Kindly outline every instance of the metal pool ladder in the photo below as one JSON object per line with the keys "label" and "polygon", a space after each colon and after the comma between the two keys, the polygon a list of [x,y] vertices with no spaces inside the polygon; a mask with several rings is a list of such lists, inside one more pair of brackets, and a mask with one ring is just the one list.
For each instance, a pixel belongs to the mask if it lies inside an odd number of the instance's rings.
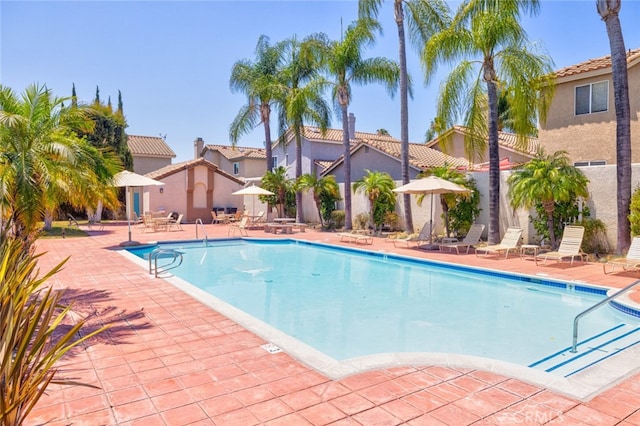
{"label": "metal pool ladder", "polygon": [[208,238],[206,232],[206,230],[202,221],[199,217],[195,222],[196,234],[196,239],[199,239],[198,232],[198,226],[199,224],[201,228],[204,235],[203,241],[205,245],[205,247],[208,246]]}
{"label": "metal pool ladder", "polygon": [[578,326],[578,321],[584,316],[600,307],[625,293],[630,290],[637,285],[640,284],[640,280],[636,280],[631,284],[612,295],[608,297],[580,313],[574,318],[573,327],[573,337],[571,353],[577,353]]}
{"label": "metal pool ladder", "polygon": [[[149,274],[154,274],[154,277],[157,278],[159,273],[162,273],[172,269],[176,268],[182,264],[183,260],[183,255],[178,251],[173,249],[159,248],[155,248],[149,255]],[[171,261],[163,265],[158,265],[158,259],[163,255],[169,255],[172,257]]]}

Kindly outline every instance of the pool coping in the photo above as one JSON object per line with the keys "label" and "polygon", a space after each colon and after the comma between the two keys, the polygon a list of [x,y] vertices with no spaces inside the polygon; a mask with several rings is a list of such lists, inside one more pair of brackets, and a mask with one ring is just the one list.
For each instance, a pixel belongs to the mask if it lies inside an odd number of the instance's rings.
{"label": "pool coping", "polygon": [[[635,374],[640,370],[640,345],[636,345],[599,362],[567,378],[513,363],[483,357],[450,353],[411,352],[407,353],[383,353],[338,361],[214,296],[171,274],[157,276],[207,306],[225,316],[270,343],[285,351],[300,362],[319,371],[334,380],[375,369],[411,365],[436,365],[477,369],[484,370],[510,377],[516,378],[583,401],[587,400]],[[220,238],[215,241],[230,240],[290,241],[370,254],[384,254],[384,250],[374,251],[357,248],[345,247],[305,240],[244,238]],[[523,277],[537,282],[542,279],[552,282],[567,283],[573,282],[520,273],[507,273],[486,268],[455,264],[456,267],[498,275]],[[148,262],[122,248],[117,248],[119,253],[134,263],[148,270]],[[411,261],[436,264],[451,267],[451,263],[434,260],[418,259],[401,255],[388,253],[389,257]],[[610,288],[581,281],[574,281],[583,286],[606,291]],[[168,243],[195,242],[199,240],[176,240],[161,242]]]}

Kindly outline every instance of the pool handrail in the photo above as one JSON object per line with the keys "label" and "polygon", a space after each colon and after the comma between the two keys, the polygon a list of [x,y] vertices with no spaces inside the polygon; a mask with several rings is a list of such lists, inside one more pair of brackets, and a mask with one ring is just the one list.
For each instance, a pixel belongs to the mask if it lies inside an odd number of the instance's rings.
{"label": "pool handrail", "polygon": [[[158,258],[163,254],[168,254],[173,256],[172,260],[168,263],[160,266],[161,272],[165,272],[171,269],[176,268],[182,264],[183,260],[183,255],[178,251],[173,249],[161,248],[157,248],[149,253],[149,274],[154,274],[155,278],[157,278],[159,273]],[[179,263],[175,264],[177,259],[179,259]]]}
{"label": "pool handrail", "polygon": [[580,313],[574,318],[573,329],[573,336],[571,353],[577,353],[578,326],[579,320],[584,316],[609,302],[625,293],[630,290],[637,285],[640,284],[640,280],[637,280],[627,286],[597,303],[589,308]]}
{"label": "pool handrail", "polygon": [[203,243],[204,241],[205,246],[207,246],[208,242],[208,238],[205,227],[203,221],[199,218],[197,218],[195,222],[196,234],[196,239],[199,239],[198,234],[198,225],[200,225],[202,229],[204,236]]}

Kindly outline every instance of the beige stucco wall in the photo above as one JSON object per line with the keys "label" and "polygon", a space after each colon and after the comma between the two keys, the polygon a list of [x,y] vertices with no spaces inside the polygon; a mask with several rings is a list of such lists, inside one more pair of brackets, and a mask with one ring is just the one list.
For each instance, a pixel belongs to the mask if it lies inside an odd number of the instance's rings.
{"label": "beige stucco wall", "polygon": [[[173,211],[184,214],[183,221],[191,223],[199,218],[206,223],[211,221],[210,211],[213,206],[243,208],[243,197],[232,195],[232,192],[242,189],[242,185],[221,175],[204,166],[198,166],[193,169],[184,170],[159,180],[165,183],[165,186],[145,187],[144,192],[144,211],[156,211],[163,210],[167,212]],[[189,179],[188,175],[191,170],[193,174],[193,193],[192,200],[190,203],[188,193]],[[212,174],[213,190],[209,197],[210,175]]]}
{"label": "beige stucco wall", "polygon": [[[401,180],[401,165],[398,159],[392,157],[372,148],[362,147],[351,155],[351,179],[352,183],[362,178],[367,174],[365,170],[378,171],[383,171],[389,173],[394,180]],[[335,176],[337,182],[344,182],[344,164],[342,163],[332,170],[331,174]],[[410,166],[410,177],[415,179],[420,170]]]}
{"label": "beige stucco wall", "polygon": [[161,158],[147,157],[133,156],[133,172],[143,175],[152,171],[154,171],[171,164],[171,158]]}
{"label": "beige stucco wall", "polygon": [[[589,197],[586,201],[586,206],[590,209],[591,218],[598,219],[604,222],[607,230],[607,237],[611,251],[615,250],[617,235],[617,207],[615,194],[616,190],[616,166],[594,166],[581,168],[589,180]],[[539,239],[529,220],[529,216],[533,212],[525,209],[512,209],[506,195],[508,191],[507,178],[513,171],[501,171],[500,232],[502,236],[508,226],[518,226],[523,228],[522,243],[538,243]],[[470,175],[476,180],[476,184],[481,195],[480,200],[481,213],[475,222],[488,224],[489,215],[488,198],[488,182],[489,174],[485,172],[474,172]],[[421,207],[417,205],[416,196],[412,196],[412,213],[415,231],[419,232],[423,224],[429,220],[430,204],[430,196],[426,197]],[[352,216],[369,212],[368,201],[362,192],[352,195]],[[443,234],[443,223],[440,217],[441,211],[437,195],[434,199],[434,229],[438,234]],[[634,190],[640,186],[640,164],[634,164],[632,186]],[[403,206],[399,197],[396,206],[396,211],[403,219]],[[344,191],[343,184],[339,184],[342,195]],[[488,229],[485,229],[483,237],[486,238]],[[401,182],[396,180],[396,186],[400,186]],[[344,204],[340,203],[339,208],[344,209]]]}
{"label": "beige stucco wall", "polygon": [[208,150],[204,156],[205,159],[217,165],[219,169],[233,175],[233,164],[238,161],[239,165],[239,173],[236,177],[245,178],[262,177],[266,171],[266,159],[259,159],[245,158],[231,161],[221,155],[216,151],[212,151]]}
{"label": "beige stucco wall", "polygon": [[[546,123],[541,123],[539,134],[539,142],[549,153],[561,150],[568,152],[572,162],[585,161],[604,160],[609,164],[616,164],[616,129],[613,85],[610,74],[606,74],[564,82],[556,86],[556,92],[551,105]],[[609,96],[608,111],[594,114],[575,115],[575,87],[603,81],[609,81]],[[640,66],[635,66],[628,70],[630,96],[631,120],[632,154],[632,162],[640,162],[640,123],[639,119],[640,105]]]}

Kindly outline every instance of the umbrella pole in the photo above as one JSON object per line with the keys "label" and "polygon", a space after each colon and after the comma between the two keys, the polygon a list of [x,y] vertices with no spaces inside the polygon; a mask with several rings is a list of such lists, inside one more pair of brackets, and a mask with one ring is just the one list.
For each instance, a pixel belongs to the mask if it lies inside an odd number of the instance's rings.
{"label": "umbrella pole", "polygon": [[432,242],[433,228],[433,192],[431,193],[430,210],[430,231],[429,242],[431,246],[433,242],[433,240]]}
{"label": "umbrella pole", "polygon": [[130,203],[129,205],[130,192],[129,187],[126,187],[126,208],[127,212],[128,228],[128,241],[131,242],[132,238],[131,228],[130,217]]}

